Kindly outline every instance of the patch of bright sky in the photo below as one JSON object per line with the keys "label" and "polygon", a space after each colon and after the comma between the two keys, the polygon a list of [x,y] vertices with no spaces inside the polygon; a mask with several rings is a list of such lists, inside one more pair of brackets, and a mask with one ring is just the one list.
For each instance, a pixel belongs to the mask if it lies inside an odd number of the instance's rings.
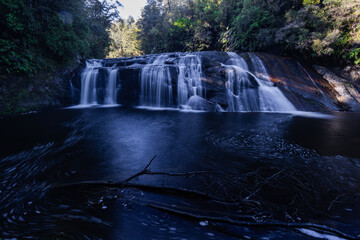
{"label": "patch of bright sky", "polygon": [[121,18],[126,19],[130,16],[134,17],[135,20],[139,19],[141,15],[141,10],[143,9],[147,2],[147,0],[120,0],[119,2],[124,6],[119,8],[120,16]]}

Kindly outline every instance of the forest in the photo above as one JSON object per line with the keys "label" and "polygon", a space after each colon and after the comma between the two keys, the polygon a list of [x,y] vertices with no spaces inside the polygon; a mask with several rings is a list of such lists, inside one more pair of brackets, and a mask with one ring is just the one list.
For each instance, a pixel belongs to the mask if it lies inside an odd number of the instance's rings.
{"label": "forest", "polygon": [[356,0],[226,0],[149,0],[143,11],[140,19],[136,21],[131,17],[122,20],[116,9],[122,4],[108,1],[88,0],[62,1],[48,0],[0,0],[0,26],[3,30],[0,34],[1,49],[0,62],[0,74],[16,74],[31,75],[40,71],[52,71],[60,66],[72,65],[76,59],[92,58],[137,56],[143,54],[182,51],[206,51],[210,50],[233,51],[265,51],[272,49],[283,55],[295,55],[314,62],[323,62],[337,65],[352,64],[360,64],[360,1]]}
{"label": "forest", "polygon": [[0,115],[8,115],[17,114],[33,110],[62,105],[66,88],[63,82],[71,70],[77,67],[82,59],[91,58],[102,58],[106,56],[107,49],[111,42],[108,30],[114,20],[119,18],[116,9],[121,3],[93,0],[0,0]]}
{"label": "forest", "polygon": [[284,55],[300,56],[304,59],[314,62],[331,63],[336,65],[351,64],[360,64],[360,1],[354,0],[237,0],[149,0],[143,11],[140,19],[136,23],[133,18],[119,20],[113,24],[110,31],[112,42],[108,56],[112,57],[133,56],[141,54],[182,51],[206,51],[210,50],[248,52],[265,51],[276,48],[276,53]]}
{"label": "forest", "polygon": [[0,0],[0,26],[2,30],[0,34],[0,40],[1,46],[0,53],[0,70],[1,74],[15,74],[32,75],[40,71],[53,71],[59,67],[74,64],[74,61],[79,58],[100,58],[105,56],[105,52],[110,42],[109,35],[107,29],[116,16],[115,5],[109,4],[105,1],[101,2],[96,0],[76,0],[72,1],[62,0]]}

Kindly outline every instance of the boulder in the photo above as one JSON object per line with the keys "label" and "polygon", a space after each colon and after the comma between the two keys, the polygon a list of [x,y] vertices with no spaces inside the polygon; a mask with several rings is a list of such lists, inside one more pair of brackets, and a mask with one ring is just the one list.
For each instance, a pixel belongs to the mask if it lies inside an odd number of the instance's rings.
{"label": "boulder", "polygon": [[187,109],[187,107],[188,107],[193,110],[205,111],[210,112],[219,112],[222,110],[216,103],[208,101],[205,99],[198,96],[194,96],[190,97],[186,105],[187,106],[182,106],[183,109]]}

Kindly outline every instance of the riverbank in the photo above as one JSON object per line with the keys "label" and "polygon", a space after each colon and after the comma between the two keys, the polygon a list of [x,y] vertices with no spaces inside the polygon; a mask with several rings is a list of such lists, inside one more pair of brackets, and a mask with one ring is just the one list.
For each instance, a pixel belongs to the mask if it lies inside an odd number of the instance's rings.
{"label": "riverbank", "polygon": [[80,63],[68,68],[59,68],[58,70],[50,72],[41,72],[29,77],[25,76],[5,75],[0,76],[0,117],[4,117],[22,114],[30,112],[67,106],[72,104],[71,99],[69,81],[72,75],[81,64]]}

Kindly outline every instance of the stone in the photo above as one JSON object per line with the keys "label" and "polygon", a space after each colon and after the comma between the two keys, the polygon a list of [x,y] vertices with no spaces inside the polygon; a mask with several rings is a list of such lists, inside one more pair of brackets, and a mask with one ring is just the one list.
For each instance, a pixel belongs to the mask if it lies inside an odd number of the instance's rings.
{"label": "stone", "polygon": [[359,111],[360,109],[359,102],[360,104],[360,94],[358,91],[351,82],[347,81],[344,79],[338,76],[334,73],[328,69],[324,67],[317,65],[313,65],[314,69],[326,79],[332,86],[334,90],[338,93],[337,98],[339,102],[345,105],[350,109],[347,110],[355,111]]}

